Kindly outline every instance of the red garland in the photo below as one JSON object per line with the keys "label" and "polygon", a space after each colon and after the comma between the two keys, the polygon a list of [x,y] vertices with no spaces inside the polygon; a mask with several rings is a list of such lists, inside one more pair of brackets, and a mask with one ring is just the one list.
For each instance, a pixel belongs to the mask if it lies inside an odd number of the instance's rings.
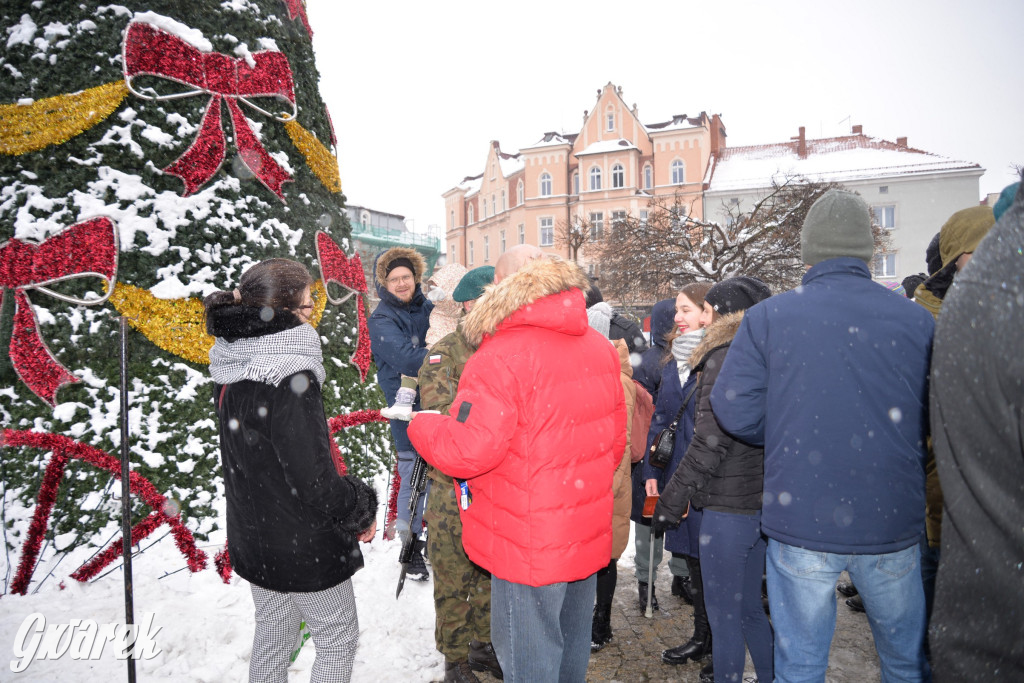
{"label": "red garland", "polygon": [[313,32],[308,19],[304,0],[282,0],[289,12],[289,19],[293,20],[299,17],[311,40],[313,36]]}
{"label": "red garland", "polygon": [[396,459],[392,476],[392,486],[389,496],[389,500],[385,522],[385,529],[388,529],[392,523],[394,523],[397,517],[397,512],[398,498],[401,480],[401,476],[399,472],[397,457]]}
{"label": "red garland", "polygon": [[[224,161],[226,144],[221,123],[221,100],[227,103],[239,156],[256,178],[283,200],[282,184],[292,180],[291,176],[272,158],[249,126],[238,104],[239,100],[267,116],[273,116],[245,98],[272,97],[289,102],[294,117],[295,98],[293,77],[287,57],[280,51],[261,51],[250,54],[256,66],[251,66],[245,60],[218,53],[203,52],[174,35],[149,24],[132,21],[126,30],[123,47],[124,80],[135,95],[147,99],[164,99],[189,95],[209,94],[211,98],[195,141],[179,159],[162,170],[166,173],[180,177],[185,183],[184,196],[192,194],[211,179]],[[189,86],[196,89],[173,95],[144,95],[132,88],[131,77],[151,75]]]}
{"label": "red garland", "polygon": [[47,286],[55,283],[87,277],[97,277],[106,280],[108,293],[112,291],[117,271],[118,243],[117,230],[109,218],[101,217],[75,224],[37,245],[13,238],[0,246],[0,288],[13,290],[15,305],[12,334],[9,349],[12,366],[26,386],[49,405],[55,405],[57,391],[62,385],[79,381],[53,356],[40,335],[36,318],[27,291],[35,290],[78,305],[101,304],[107,297],[85,300],[56,293]]}
{"label": "red garland", "polygon": [[[342,287],[352,293],[356,294],[357,304],[358,333],[356,349],[349,360],[359,369],[361,382],[365,382],[371,362],[370,341],[363,297],[368,290],[364,271],[358,252],[349,258],[339,246],[324,231],[318,231],[316,237],[317,254],[325,289],[332,282]],[[330,297],[328,289],[328,299],[335,304],[342,304],[348,297],[336,300]]]}
{"label": "red garland", "polygon": [[[116,478],[120,478],[120,461],[99,449],[58,434],[4,429],[2,446],[25,446],[53,451],[53,456],[47,465],[37,501],[37,505],[24,546],[19,568],[11,588],[12,593],[24,595],[32,575],[66,463],[73,457],[110,473]],[[153,532],[156,527],[165,522],[170,526],[177,548],[185,555],[190,571],[197,572],[206,567],[207,555],[196,547],[192,534],[181,522],[179,514],[169,518],[163,511],[165,499],[149,481],[134,471],[129,476],[130,491],[140,497],[154,512],[133,528],[131,545]],[[123,552],[123,538],[71,575],[77,580],[85,581],[94,576]]]}
{"label": "red garland", "polygon": [[224,548],[216,553],[214,559],[214,564],[216,569],[222,580],[225,584],[229,584],[232,571],[228,546],[226,541]]}

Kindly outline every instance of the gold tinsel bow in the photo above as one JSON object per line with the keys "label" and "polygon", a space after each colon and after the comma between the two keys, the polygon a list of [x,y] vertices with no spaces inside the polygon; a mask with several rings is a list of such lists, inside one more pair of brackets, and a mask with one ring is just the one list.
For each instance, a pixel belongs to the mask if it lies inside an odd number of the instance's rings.
{"label": "gold tinsel bow", "polygon": [[[116,283],[109,300],[119,314],[126,317],[131,326],[142,333],[160,348],[197,364],[209,364],[208,354],[214,343],[214,338],[206,333],[204,309],[200,298],[159,299],[147,290],[122,283]],[[315,305],[309,322],[314,328],[318,327],[324,311],[327,299],[323,282],[318,280],[311,286]]]}

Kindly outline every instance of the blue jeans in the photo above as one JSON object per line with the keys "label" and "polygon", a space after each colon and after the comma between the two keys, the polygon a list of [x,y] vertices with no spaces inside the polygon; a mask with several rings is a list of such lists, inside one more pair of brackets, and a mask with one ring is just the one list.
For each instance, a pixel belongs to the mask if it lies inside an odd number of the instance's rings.
{"label": "blue jeans", "polygon": [[[397,515],[395,529],[403,540],[410,529],[414,529],[418,537],[422,532],[422,517],[426,500],[426,492],[421,496],[416,509],[416,513],[410,525],[410,511],[409,506],[411,495],[411,490],[409,484],[417,455],[416,451],[401,451],[397,453],[398,461],[398,468],[401,479],[397,501]],[[429,483],[429,477],[425,480]]]}
{"label": "blue jeans", "polygon": [[808,550],[769,539],[766,565],[770,608],[775,631],[775,679],[776,683],[824,682],[829,652],[835,628],[836,610],[835,585],[841,572],[846,569],[862,597],[880,661],[882,683],[926,681],[928,677],[923,651],[925,628],[925,605],[919,563],[920,548],[917,544],[896,552],[873,555],[846,555]]}
{"label": "blue jeans", "polygon": [[592,613],[596,595],[595,574],[585,579],[536,587],[506,581],[492,575],[491,584],[491,631],[492,643],[504,674],[504,683],[542,683],[546,681],[558,681],[562,683],[584,683],[590,655]]}
{"label": "blue jeans", "polygon": [[759,681],[773,681],[773,640],[772,629],[761,600],[761,584],[765,563],[766,542],[760,531],[760,512],[753,514],[726,513],[705,509],[700,530],[701,546],[700,561],[704,592],[703,596],[713,637],[714,681],[731,683],[743,681],[745,650],[749,649]]}

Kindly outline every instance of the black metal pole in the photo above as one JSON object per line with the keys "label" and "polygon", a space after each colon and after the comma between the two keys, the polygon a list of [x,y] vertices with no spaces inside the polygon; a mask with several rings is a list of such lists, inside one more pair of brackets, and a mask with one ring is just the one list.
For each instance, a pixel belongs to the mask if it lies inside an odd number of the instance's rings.
{"label": "black metal pole", "polygon": [[[132,629],[134,622],[132,559],[130,480],[130,455],[128,413],[128,392],[127,343],[128,321],[123,315],[120,319],[120,407],[121,453],[122,534],[125,601],[125,618],[126,628]],[[129,683],[136,683],[135,657],[135,639],[131,637],[127,655],[127,670]]]}

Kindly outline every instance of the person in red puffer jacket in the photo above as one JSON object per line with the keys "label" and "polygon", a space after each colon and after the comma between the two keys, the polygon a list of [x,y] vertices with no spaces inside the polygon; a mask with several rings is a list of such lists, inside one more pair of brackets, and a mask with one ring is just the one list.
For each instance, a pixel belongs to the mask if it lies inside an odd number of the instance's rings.
{"label": "person in red puffer jacket", "polygon": [[462,498],[463,544],[470,559],[492,573],[492,641],[507,681],[584,681],[590,652],[591,611],[595,601],[595,573],[610,562],[612,543],[612,478],[626,445],[626,411],[617,353],[588,323],[583,292],[590,286],[585,275],[574,263],[542,257],[538,248],[524,245],[509,250],[497,262],[494,285],[480,298],[464,322],[465,335],[478,349],[466,366],[449,416],[417,413],[407,430],[412,443],[428,462],[456,478],[468,480]]}

